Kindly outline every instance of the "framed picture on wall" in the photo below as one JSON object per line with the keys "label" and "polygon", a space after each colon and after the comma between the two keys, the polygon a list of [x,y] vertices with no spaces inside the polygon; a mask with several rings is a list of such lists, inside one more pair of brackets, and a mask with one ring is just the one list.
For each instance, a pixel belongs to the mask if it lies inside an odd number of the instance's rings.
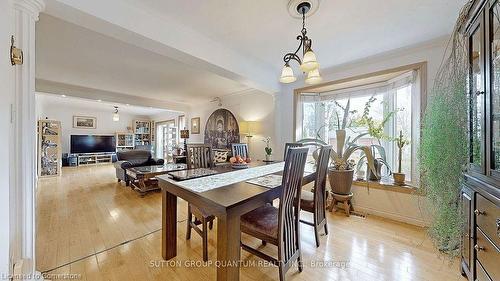
{"label": "framed picture on wall", "polygon": [[80,116],[73,116],[73,128],[88,129],[96,129],[96,117]]}
{"label": "framed picture on wall", "polygon": [[196,117],[191,119],[191,134],[200,134],[200,117]]}

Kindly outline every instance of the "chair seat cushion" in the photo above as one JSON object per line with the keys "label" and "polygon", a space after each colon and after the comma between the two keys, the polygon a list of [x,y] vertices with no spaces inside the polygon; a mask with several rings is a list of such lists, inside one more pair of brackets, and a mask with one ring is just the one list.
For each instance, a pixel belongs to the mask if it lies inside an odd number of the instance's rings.
{"label": "chair seat cushion", "polygon": [[267,206],[260,207],[241,216],[241,231],[248,234],[259,233],[277,240],[278,234],[278,209],[270,205],[265,205]]}
{"label": "chair seat cushion", "polygon": [[313,212],[314,212],[314,195],[313,193],[309,191],[304,190],[302,191],[301,192],[301,200],[300,205],[301,209],[306,211]]}

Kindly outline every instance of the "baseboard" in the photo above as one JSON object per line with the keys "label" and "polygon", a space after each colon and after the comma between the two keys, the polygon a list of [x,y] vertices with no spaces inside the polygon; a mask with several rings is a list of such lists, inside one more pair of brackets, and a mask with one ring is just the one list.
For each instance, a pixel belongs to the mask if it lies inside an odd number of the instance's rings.
{"label": "baseboard", "polygon": [[13,279],[11,280],[20,281],[50,281],[44,279],[42,274],[40,272],[31,270],[34,268],[33,261],[34,260],[28,259],[23,259],[18,261],[14,264],[13,275]]}
{"label": "baseboard", "polygon": [[367,207],[365,207],[353,204],[354,209],[357,211],[366,212],[364,213],[370,214],[389,219],[396,221],[405,223],[421,227],[427,227],[431,224],[429,222],[410,217],[402,216],[398,214],[386,212]]}

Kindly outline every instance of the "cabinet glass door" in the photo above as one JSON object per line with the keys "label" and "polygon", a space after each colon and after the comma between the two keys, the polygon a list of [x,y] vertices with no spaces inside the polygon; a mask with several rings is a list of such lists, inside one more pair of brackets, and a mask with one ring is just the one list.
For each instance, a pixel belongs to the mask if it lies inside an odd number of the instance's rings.
{"label": "cabinet glass door", "polygon": [[490,39],[491,61],[491,94],[490,98],[491,114],[491,168],[495,173],[500,173],[500,3],[498,0],[492,7],[490,11]]}
{"label": "cabinet glass door", "polygon": [[484,76],[483,68],[484,69],[482,56],[481,31],[480,27],[477,27],[471,35],[469,39],[470,76],[469,84],[470,86],[469,96],[470,104],[470,161],[474,170],[481,172],[483,172],[484,138],[483,136],[484,132]]}

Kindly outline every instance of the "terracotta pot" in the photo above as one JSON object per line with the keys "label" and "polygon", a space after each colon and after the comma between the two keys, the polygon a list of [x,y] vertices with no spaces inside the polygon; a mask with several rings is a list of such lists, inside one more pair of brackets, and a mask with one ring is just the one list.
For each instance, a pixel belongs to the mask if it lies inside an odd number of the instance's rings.
{"label": "terracotta pot", "polygon": [[380,179],[382,163],[379,160],[375,159],[374,158],[374,162],[375,170],[377,171],[378,177],[377,175],[373,173],[368,164],[367,165],[367,169],[366,176],[367,180],[372,181],[379,181]]}
{"label": "terracotta pot", "polygon": [[347,195],[351,193],[351,186],[352,186],[354,170],[344,170],[342,171],[338,170],[330,169],[328,175],[329,180],[331,188],[333,193],[345,195]]}
{"label": "terracotta pot", "polygon": [[395,183],[397,185],[405,185],[405,174],[401,173],[393,173],[394,184]]}

